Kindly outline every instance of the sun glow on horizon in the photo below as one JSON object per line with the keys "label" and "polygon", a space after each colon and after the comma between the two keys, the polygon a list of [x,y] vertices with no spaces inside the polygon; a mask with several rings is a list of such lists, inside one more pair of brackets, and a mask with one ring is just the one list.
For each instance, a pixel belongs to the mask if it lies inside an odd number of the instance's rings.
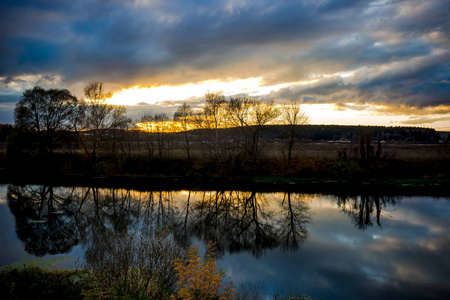
{"label": "sun glow on horizon", "polygon": [[[313,85],[324,78],[336,76],[346,79],[350,79],[354,76],[354,72],[341,72],[333,74],[320,74],[307,81],[291,82],[273,85],[264,85],[263,77],[258,77],[235,80],[209,80],[191,84],[172,86],[167,85],[147,87],[136,86],[116,92],[112,96],[108,103],[116,105],[134,106],[140,103],[145,103],[151,105],[157,105],[161,109],[166,108],[166,112],[169,116],[175,111],[177,106],[182,102],[196,102],[197,107],[202,107],[204,100],[204,95],[209,92],[223,92],[224,96],[230,96],[244,94],[253,97],[270,97],[272,92],[276,92],[284,88]],[[405,107],[401,105],[390,106],[381,104],[359,103],[303,103],[302,108],[309,117],[310,124],[357,125],[396,126],[411,126],[433,127],[439,130],[450,130],[450,109],[447,105],[433,108],[423,108]],[[280,102],[279,98],[273,101]]]}
{"label": "sun glow on horizon", "polygon": [[250,96],[260,96],[268,94],[273,91],[277,91],[283,88],[295,85],[306,85],[319,81],[316,79],[308,81],[292,82],[274,85],[266,86],[261,85],[262,77],[242,79],[231,81],[210,80],[192,84],[173,86],[167,86],[169,85],[146,87],[136,86],[127,89],[123,89],[119,92],[114,93],[112,97],[108,102],[115,105],[135,105],[139,103],[144,103],[153,104],[165,101],[180,101],[190,99],[203,97],[208,91],[215,92],[223,91],[224,96],[229,96],[241,94],[246,94]]}

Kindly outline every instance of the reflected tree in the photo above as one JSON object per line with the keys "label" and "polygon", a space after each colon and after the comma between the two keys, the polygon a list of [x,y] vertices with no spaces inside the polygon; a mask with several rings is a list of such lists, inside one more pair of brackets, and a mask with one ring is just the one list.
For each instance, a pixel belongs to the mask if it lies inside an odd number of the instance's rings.
{"label": "reflected tree", "polygon": [[104,232],[123,234],[130,232],[153,232],[169,229],[179,245],[188,245],[193,243],[193,238],[197,238],[205,242],[216,241],[219,253],[228,252],[232,253],[246,251],[257,257],[261,256],[265,250],[281,247],[286,250],[297,250],[307,237],[307,226],[310,221],[309,209],[299,194],[275,195],[275,201],[268,201],[265,194],[253,192],[231,191],[211,191],[178,193],[171,191],[156,191],[140,192],[122,189],[90,187],[56,188],[45,186],[29,186],[23,187],[10,185],[8,189],[8,204],[16,219],[17,236],[24,242],[27,251],[36,255],[54,254],[68,252],[75,245],[79,243],[86,246]]}
{"label": "reflected tree", "polygon": [[278,235],[281,241],[282,248],[288,250],[294,251],[298,249],[301,244],[306,240],[308,236],[307,225],[311,222],[311,218],[309,208],[302,198],[302,194],[294,194],[287,192],[284,196],[281,205],[282,213],[279,221]]}
{"label": "reflected tree", "polygon": [[28,253],[40,256],[47,254],[67,253],[79,242],[79,233],[73,212],[75,208],[74,204],[70,198],[65,198],[57,193],[53,187],[49,186],[30,186],[24,187],[8,185],[7,197],[8,205],[16,221],[16,231],[17,235],[24,243],[25,249]]}
{"label": "reflected tree", "polygon": [[374,225],[373,220],[379,228],[382,228],[381,217],[382,210],[389,204],[395,206],[398,202],[398,198],[394,197],[387,196],[369,195],[362,195],[357,197],[353,197],[343,196],[339,197],[337,202],[339,209],[348,215],[351,219],[353,224],[360,230],[364,230]]}
{"label": "reflected tree", "polygon": [[265,250],[280,247],[287,250],[296,250],[307,237],[306,225],[310,222],[309,209],[305,203],[300,200],[300,196],[285,196],[284,200],[280,201],[280,211],[276,211],[269,203],[263,194],[252,192],[230,191],[220,191],[216,192],[202,192],[197,201],[192,203],[191,194],[189,194],[187,202],[173,227],[176,236],[180,239],[194,237],[207,241],[216,241],[218,249],[222,254],[226,251],[231,253],[247,251],[258,257],[262,255]]}

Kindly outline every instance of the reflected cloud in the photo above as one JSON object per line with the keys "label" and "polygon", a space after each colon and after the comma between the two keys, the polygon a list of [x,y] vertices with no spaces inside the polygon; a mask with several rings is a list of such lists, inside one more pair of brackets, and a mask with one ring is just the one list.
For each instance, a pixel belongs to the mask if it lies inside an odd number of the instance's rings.
{"label": "reflected cloud", "polygon": [[296,193],[260,193],[248,191],[138,191],[122,189],[87,187],[64,188],[60,187],[30,186],[21,187],[10,185],[6,190],[8,206],[15,219],[17,236],[23,241],[26,251],[35,255],[68,251],[78,244],[85,246],[106,229],[119,233],[134,232],[142,229],[151,230],[168,227],[172,230],[173,236],[180,245],[193,244],[202,246],[209,240],[216,240],[222,255],[217,266],[230,270],[236,284],[258,280],[275,284],[279,282],[307,294],[325,298],[345,297],[351,299],[409,298],[419,299],[426,295],[436,297],[450,294],[450,290],[444,279],[449,277],[450,258],[446,255],[450,237],[447,233],[449,205],[448,199],[435,199],[427,197],[390,197],[375,195],[346,196],[320,195],[307,195]]}

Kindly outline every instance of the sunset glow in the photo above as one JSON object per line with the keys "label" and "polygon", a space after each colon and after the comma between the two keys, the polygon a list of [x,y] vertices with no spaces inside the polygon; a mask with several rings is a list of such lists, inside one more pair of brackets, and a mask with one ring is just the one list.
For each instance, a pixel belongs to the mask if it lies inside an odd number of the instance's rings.
{"label": "sunset glow", "polygon": [[114,93],[113,97],[109,101],[110,104],[121,105],[134,105],[141,103],[153,104],[165,101],[181,101],[189,99],[203,97],[208,92],[215,92],[222,91],[225,96],[244,94],[251,96],[262,96],[272,92],[276,92],[283,88],[295,85],[305,85],[317,82],[317,79],[299,82],[292,82],[268,86],[261,86],[262,77],[254,78],[225,81],[213,80],[200,82],[195,84],[191,84],[175,86],[141,87],[137,86]]}
{"label": "sunset glow", "polygon": [[[0,62],[0,123],[12,123],[14,107],[24,90],[39,86],[45,88],[66,88],[79,98],[84,98],[84,87],[92,81],[104,82],[105,90],[114,93],[109,103],[126,106],[128,118],[138,120],[145,114],[165,114],[170,117],[183,102],[196,109],[204,107],[204,93],[222,91],[225,96],[250,96],[277,103],[302,102],[312,124],[336,124],[432,127],[438,130],[450,130],[450,46],[447,32],[450,7],[449,1],[420,0],[402,1],[380,1],[376,0],[345,2],[335,0],[319,1],[213,1],[193,2],[151,1],[93,2],[84,0],[43,5],[38,2],[27,0],[23,3],[8,2],[2,5],[0,13],[8,29],[1,34],[3,56]],[[107,13],[85,19],[85,6]]]}

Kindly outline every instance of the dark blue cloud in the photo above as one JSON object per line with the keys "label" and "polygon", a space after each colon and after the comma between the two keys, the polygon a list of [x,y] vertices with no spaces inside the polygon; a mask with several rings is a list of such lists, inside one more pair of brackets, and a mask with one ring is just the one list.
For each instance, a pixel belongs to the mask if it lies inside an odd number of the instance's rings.
{"label": "dark blue cloud", "polygon": [[309,54],[320,59],[345,63],[348,68],[357,67],[363,65],[371,65],[394,61],[409,59],[418,56],[429,55],[432,51],[434,46],[417,39],[413,39],[395,44],[388,44],[378,40],[368,35],[360,34],[352,34],[352,35],[341,37],[317,44]]}
{"label": "dark blue cloud", "polygon": [[16,95],[0,95],[0,123],[3,124],[12,124],[14,123],[12,111],[14,110],[15,106],[15,104],[19,101],[20,97]]}
{"label": "dark blue cloud", "polygon": [[[291,89],[291,96],[304,96],[321,101],[345,100],[346,95],[357,95],[361,101],[380,102],[380,92],[387,101],[419,106],[449,104],[450,95],[448,84],[443,82],[449,78],[449,57],[443,54],[433,62],[416,67],[414,62],[420,58],[433,60],[437,52],[450,53],[449,33],[450,29],[450,1],[383,1],[330,0],[326,1],[218,1],[103,1],[99,0],[63,1],[24,1],[3,1],[0,5],[0,77],[18,78],[26,74],[60,76],[63,87],[78,86],[93,80],[100,80],[120,86],[187,83],[210,79],[260,77],[268,84],[307,80],[313,75],[356,72],[359,79],[333,86],[312,86],[307,89]],[[411,70],[400,72],[394,69],[378,75],[371,74],[377,66],[391,68],[393,62],[411,64]]]}

